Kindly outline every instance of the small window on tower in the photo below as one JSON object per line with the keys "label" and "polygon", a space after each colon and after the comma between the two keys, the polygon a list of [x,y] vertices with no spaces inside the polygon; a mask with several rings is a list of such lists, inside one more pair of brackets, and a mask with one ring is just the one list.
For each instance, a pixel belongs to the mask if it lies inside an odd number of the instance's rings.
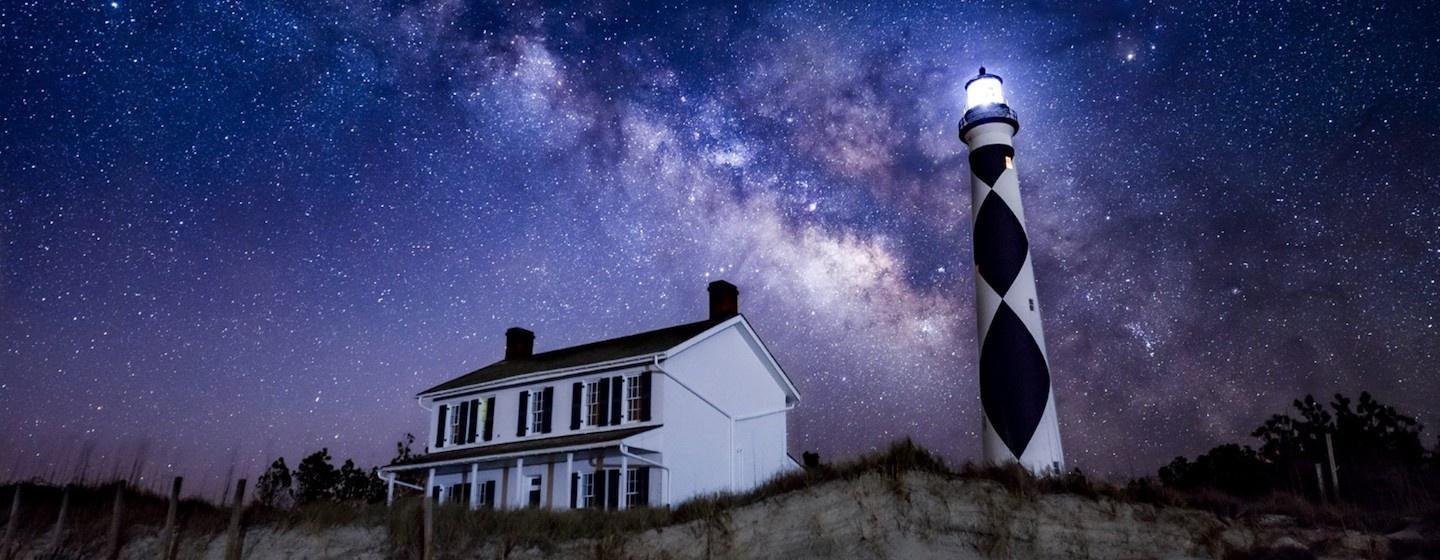
{"label": "small window on tower", "polygon": [[1005,169],[1014,169],[1013,156],[1005,156]]}

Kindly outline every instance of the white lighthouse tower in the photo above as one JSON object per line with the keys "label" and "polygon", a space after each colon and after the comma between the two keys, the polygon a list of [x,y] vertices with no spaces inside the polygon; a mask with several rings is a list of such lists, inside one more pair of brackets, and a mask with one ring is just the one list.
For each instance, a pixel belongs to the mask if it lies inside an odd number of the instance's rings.
{"label": "white lighthouse tower", "polygon": [[1005,103],[1001,78],[980,67],[979,74],[966,83],[966,111],[960,123],[959,134],[968,147],[972,181],[972,218],[977,300],[980,387],[983,413],[982,443],[985,461],[999,464],[1017,462],[1038,474],[1063,470],[1063,456],[1030,250],[1011,139],[1020,127],[1016,113]]}

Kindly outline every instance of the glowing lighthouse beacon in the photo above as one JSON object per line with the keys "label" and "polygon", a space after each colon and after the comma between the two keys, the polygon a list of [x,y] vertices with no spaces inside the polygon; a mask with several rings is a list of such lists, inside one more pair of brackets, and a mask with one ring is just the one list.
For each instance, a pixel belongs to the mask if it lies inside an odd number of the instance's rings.
{"label": "glowing lighthouse beacon", "polygon": [[1019,126],[1017,115],[1004,101],[1001,78],[980,68],[979,75],[966,83],[966,111],[959,125],[959,135],[967,144],[972,175],[972,219],[977,298],[978,337],[980,349],[979,374],[983,412],[982,444],[985,461],[999,464],[1018,462],[1036,474],[1063,470],[1063,456],[1026,227],[1011,141]]}

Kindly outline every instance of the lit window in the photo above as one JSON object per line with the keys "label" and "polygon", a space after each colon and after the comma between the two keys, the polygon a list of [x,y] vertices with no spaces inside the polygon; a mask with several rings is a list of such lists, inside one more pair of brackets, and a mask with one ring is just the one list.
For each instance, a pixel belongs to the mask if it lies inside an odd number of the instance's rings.
{"label": "lit window", "polygon": [[966,86],[966,109],[968,110],[979,106],[1005,103],[1001,80],[994,75],[984,74],[969,82]]}

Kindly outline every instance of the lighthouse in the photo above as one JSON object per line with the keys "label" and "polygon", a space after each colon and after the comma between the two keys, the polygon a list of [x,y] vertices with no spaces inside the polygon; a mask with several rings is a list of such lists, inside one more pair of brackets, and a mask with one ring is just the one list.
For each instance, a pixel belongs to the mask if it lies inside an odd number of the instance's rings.
{"label": "lighthouse", "polygon": [[1063,470],[1063,455],[1034,275],[1034,266],[1021,198],[1012,139],[1019,129],[1017,114],[1005,103],[1001,78],[980,67],[979,74],[966,83],[966,110],[959,126],[959,136],[967,144],[971,173],[972,213],[979,354],[979,377],[983,412],[982,441],[984,460],[997,464],[1017,462],[1038,475]]}

